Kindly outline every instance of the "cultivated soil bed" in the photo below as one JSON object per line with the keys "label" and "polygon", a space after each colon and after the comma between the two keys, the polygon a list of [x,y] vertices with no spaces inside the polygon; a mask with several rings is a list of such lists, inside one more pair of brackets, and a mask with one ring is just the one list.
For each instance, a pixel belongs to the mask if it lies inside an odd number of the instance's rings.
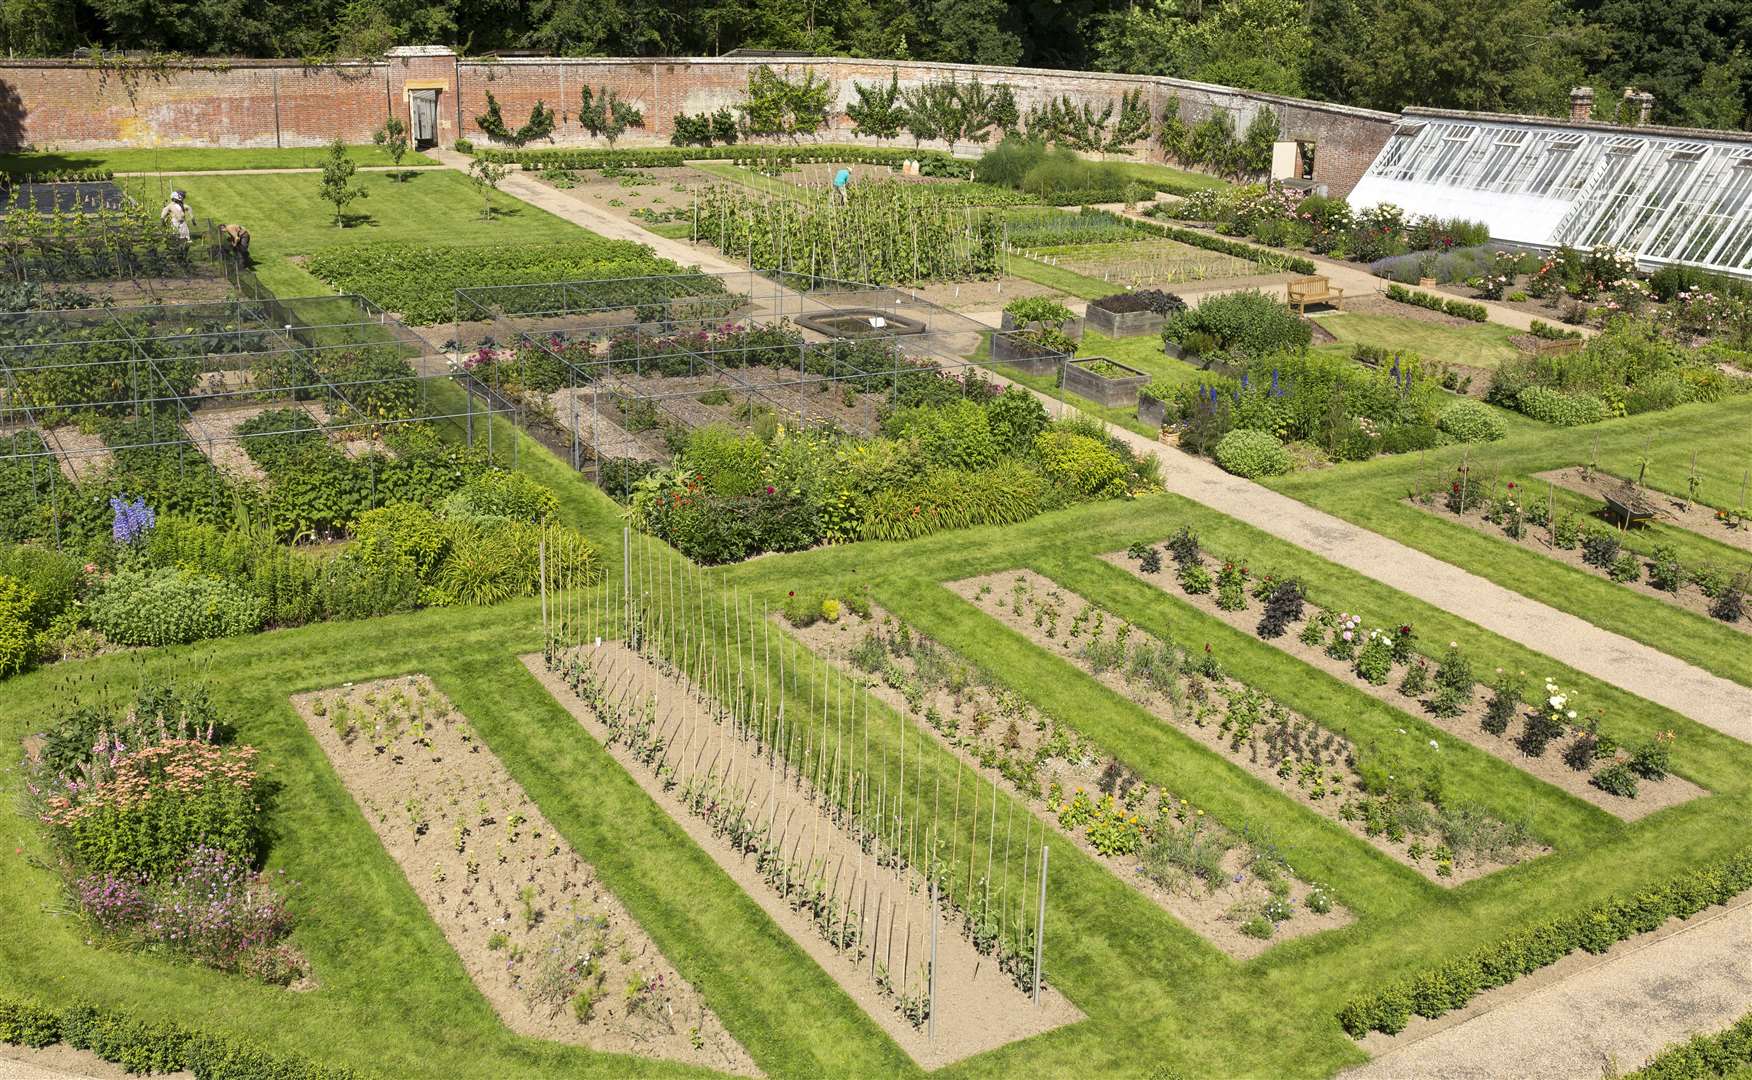
{"label": "cultivated soil bed", "polygon": [[[1307,906],[1309,883],[1287,878],[1294,916],[1276,924],[1266,939],[1241,933],[1240,924],[1260,912],[1272,897],[1264,878],[1250,871],[1249,851],[1229,829],[1212,819],[1206,828],[1221,832],[1232,844],[1222,858],[1222,875],[1207,883],[1185,872],[1168,886],[1150,878],[1138,854],[1104,856],[1081,830],[1062,827],[1050,794],[1056,785],[1065,800],[1082,791],[1097,799],[1120,788],[1150,788],[1098,747],[1074,734],[1069,756],[1047,756],[1028,791],[994,762],[1004,759],[1031,761],[1043,744],[1051,745],[1059,724],[994,685],[970,685],[959,693],[937,685],[918,696],[916,709],[903,689],[871,676],[853,660],[853,651],[873,633],[889,644],[895,641],[898,624],[888,613],[874,607],[867,619],[848,612],[836,622],[823,621],[790,631],[814,652],[866,683],[871,693],[895,710],[920,720],[939,745],[1026,805],[1035,817],[1222,951],[1241,960],[1257,956],[1275,943],[1350,924],[1355,919],[1341,906],[1319,915]],[[1163,788],[1138,798],[1137,817],[1153,821],[1164,804],[1177,827],[1204,814]],[[889,648],[889,662],[917,687],[920,667],[916,653]]]}
{"label": "cultivated soil bed", "polygon": [[815,375],[764,366],[730,368],[722,375],[710,372],[687,376],[632,377],[616,375],[604,385],[633,397],[657,397],[659,411],[693,429],[715,423],[749,431],[761,412],[773,412],[790,424],[794,417],[814,422],[829,422],[855,432],[872,433],[877,429],[877,410],[884,397],[880,394],[864,395],[853,390],[848,402],[846,394],[851,384],[829,382]]}
{"label": "cultivated soil bed", "polygon": [[[855,825],[825,806],[812,784],[733,722],[720,722],[721,711],[686,678],[664,672],[617,641],[561,655],[562,670],[550,670],[539,653],[522,658],[529,671],[628,772],[655,802],[891,1037],[921,1066],[931,1070],[1083,1018],[1079,1011],[1048,985],[1038,1007],[960,932],[960,919],[948,909],[937,920],[936,1038],[901,1014],[899,1000],[925,994],[932,922],[928,893],[913,870],[879,865],[861,846]],[[564,666],[576,658],[614,706],[644,717],[650,726],[636,739],[619,734],[570,686]],[[745,825],[754,832],[739,845],[729,837]],[[891,980],[892,992],[879,988],[879,980]]]}
{"label": "cultivated soil bed", "polygon": [[615,405],[613,397],[592,385],[574,388],[562,388],[548,395],[548,403],[562,433],[575,431],[583,448],[598,459],[621,458],[645,461],[664,461],[670,456],[662,446],[661,433],[649,429],[635,434],[626,427],[627,420]]}
{"label": "cultivated soil bed", "polygon": [[594,873],[542,814],[469,723],[424,676],[408,676],[298,695],[291,700],[366,818],[501,1019],[517,1034],[758,1076],[752,1060]]}
{"label": "cultivated soil bed", "polygon": [[[1661,523],[1688,530],[1711,540],[1752,552],[1752,519],[1736,528],[1729,528],[1709,507],[1694,501],[1688,505],[1687,501],[1663,491],[1646,487],[1634,487],[1636,493],[1659,508]],[[1606,493],[1622,490],[1629,481],[1597,470],[1590,472],[1578,466],[1534,474],[1536,479],[1547,481],[1565,489],[1604,500]]]}
{"label": "cultivated soil bed", "polygon": [[64,424],[43,430],[42,436],[46,445],[54,454],[64,475],[72,481],[82,481],[98,474],[113,461],[112,453],[99,435],[85,431],[73,424]]}
{"label": "cultivated soil bed", "polygon": [[[1603,570],[1586,562],[1581,544],[1569,549],[1557,547],[1548,528],[1527,523],[1519,540],[1510,536],[1501,525],[1487,520],[1488,509],[1482,506],[1469,508],[1463,513],[1455,513],[1438,504],[1426,504],[1414,498],[1406,500],[1407,504],[1443,520],[1457,523],[1483,535],[1531,551],[1605,580],[1611,580]],[[1637,581],[1615,582],[1620,587],[1640,595],[1648,596],[1706,619],[1718,625],[1752,635],[1752,619],[1743,618],[1736,622],[1727,622],[1710,616],[1712,601],[1698,586],[1683,580],[1675,593],[1651,585],[1648,578],[1651,562],[1644,554],[1632,552],[1637,558],[1639,573]],[[1590,522],[1605,520],[1596,515],[1589,518]]]}
{"label": "cultivated soil bed", "polygon": [[[1101,639],[1102,629],[1073,633],[1059,625],[1094,607],[1033,570],[1016,570],[950,583],[949,588],[1035,645],[1059,655],[1181,732],[1305,807],[1337,823],[1381,851],[1443,886],[1454,886],[1547,851],[1528,841],[1503,854],[1500,862],[1458,855],[1446,873],[1438,870],[1435,834],[1405,835],[1396,840],[1383,831],[1370,836],[1360,817],[1348,817],[1342,809],[1360,794],[1354,770],[1348,762],[1351,748],[1346,737],[1272,703],[1276,715],[1260,715],[1251,738],[1238,738],[1228,730],[1236,715],[1233,702],[1246,696],[1248,687],[1226,676],[1180,675],[1181,694],[1166,693],[1127,679],[1116,666],[1098,672],[1077,648],[1090,638]],[[1294,732],[1295,751],[1280,750],[1259,735],[1280,723]]]}
{"label": "cultivated soil bed", "polygon": [[[1525,755],[1515,743],[1530,712],[1524,705],[1502,735],[1491,735],[1482,725],[1489,691],[1482,685],[1475,687],[1460,716],[1441,717],[1434,714],[1423,699],[1407,697],[1396,689],[1404,671],[1395,671],[1386,685],[1374,685],[1356,675],[1350,662],[1330,657],[1322,648],[1304,643],[1298,635],[1316,609],[1309,604],[1302,620],[1292,623],[1282,636],[1264,640],[1314,669],[1326,672],[1341,682],[1426,723],[1622,820],[1635,821],[1655,812],[1707,794],[1705,790],[1671,773],[1659,782],[1643,782],[1634,799],[1612,795],[1589,783],[1589,772],[1572,768],[1564,763],[1564,753],[1577,736],[1568,733],[1551,741],[1542,756]],[[1176,583],[1173,562],[1165,558],[1162,571],[1149,575],[1121,551],[1102,556],[1103,560],[1168,593],[1175,599],[1255,637],[1263,604],[1249,595],[1247,608],[1224,611],[1216,605],[1215,593],[1187,594]],[[1538,672],[1530,673],[1525,687],[1531,695],[1539,695]],[[1359,632],[1365,635],[1372,626],[1363,622]]]}

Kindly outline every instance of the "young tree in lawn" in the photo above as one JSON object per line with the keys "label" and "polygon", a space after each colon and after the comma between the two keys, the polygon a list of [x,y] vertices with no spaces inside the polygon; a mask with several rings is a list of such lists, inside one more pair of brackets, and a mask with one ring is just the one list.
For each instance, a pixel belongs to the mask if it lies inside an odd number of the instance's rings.
{"label": "young tree in lawn", "polygon": [[329,145],[322,166],[322,173],[319,191],[322,200],[335,206],[334,223],[337,227],[345,227],[345,208],[354,201],[368,196],[367,189],[353,183],[357,165],[348,157],[346,145],[337,136]]}
{"label": "young tree in lawn", "polygon": [[406,125],[397,117],[392,116],[386,119],[385,124],[373,133],[373,143],[388,153],[397,171],[390,174],[398,181],[405,181],[408,174],[398,169],[409,148]]}
{"label": "young tree in lawn", "polygon": [[508,166],[477,156],[471,162],[469,173],[469,181],[481,195],[483,199],[481,214],[482,220],[491,220],[494,213],[491,200],[492,193],[498,190],[500,184],[508,172]]}

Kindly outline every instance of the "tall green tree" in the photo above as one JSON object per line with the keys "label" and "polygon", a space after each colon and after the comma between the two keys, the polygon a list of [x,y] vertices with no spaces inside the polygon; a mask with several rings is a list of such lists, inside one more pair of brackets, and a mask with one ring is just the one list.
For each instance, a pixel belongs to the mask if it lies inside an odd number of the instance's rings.
{"label": "tall green tree", "polygon": [[1538,107],[1546,83],[1538,67],[1549,57],[1554,25],[1550,0],[1395,0],[1383,7],[1372,28],[1366,53],[1370,60],[1360,77],[1361,104],[1394,111],[1411,104],[1469,110],[1518,111]]}

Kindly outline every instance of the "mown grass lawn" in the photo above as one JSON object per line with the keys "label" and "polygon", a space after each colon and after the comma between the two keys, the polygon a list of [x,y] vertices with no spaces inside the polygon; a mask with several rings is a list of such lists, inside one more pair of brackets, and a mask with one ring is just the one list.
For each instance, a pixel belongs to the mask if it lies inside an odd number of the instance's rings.
{"label": "mown grass lawn", "polygon": [[[941,1071],[951,1077],[1134,1075],[1148,1062],[1191,1076],[1324,1076],[1363,1057],[1333,1020],[1336,1008],[1375,980],[1416,971],[1515,928],[1680,871],[1743,843],[1738,824],[1752,811],[1752,749],[1181,498],[1162,495],[1066,509],[1011,528],[948,533],[905,544],[856,544],[764,558],[707,574],[709,584],[776,607],[787,590],[869,583],[878,601],[986,666],[1016,690],[1088,731],[1151,781],[1181,787],[1224,820],[1266,830],[1302,872],[1327,882],[1359,920],[1347,929],[1287,943],[1244,965],[1233,962],[1055,836],[1046,935],[1049,977],[1090,1019]],[[516,1038],[498,1023],[286,700],[298,691],[407,672],[430,673],[554,822],[772,1076],[917,1075],[918,1070],[521,669],[516,656],[540,647],[533,600],[493,608],[443,610],[60,665],[9,682],[0,702],[0,738],[12,745],[80,691],[135,686],[143,670],[199,671],[281,782],[273,863],[298,881],[296,940],[313,961],[321,988],[296,996],[147,957],[92,950],[62,914],[39,835],[23,815],[0,815],[0,845],[22,850],[0,888],[0,987],[59,1000],[84,997],[396,1077],[682,1075],[684,1069]],[[1604,710],[1614,733],[1633,739],[1664,728],[1678,731],[1677,770],[1717,794],[1628,825],[1449,740],[1449,795],[1528,817],[1556,853],[1451,890],[1433,884],[1293,803],[941,588],[942,581],[1029,565],[1152,632],[1196,650],[1209,641],[1228,669],[1288,704],[1370,740],[1423,739],[1425,727],[1094,558],[1136,540],[1159,540],[1184,523],[1199,530],[1208,548],[1308,580],[1313,601],[1415,622],[1425,640],[1456,640],[1483,664],[1512,664],[1555,677]],[[518,438],[520,467],[560,490],[563,516],[598,538],[610,569],[620,564],[620,511],[556,460],[495,421],[498,438]],[[964,775],[954,760],[927,743],[922,782]],[[16,795],[20,775],[15,765],[0,774],[4,795]]]}
{"label": "mown grass lawn", "polygon": [[1491,370],[1518,354],[1510,340],[1515,332],[1511,327],[1488,323],[1460,326],[1441,325],[1430,321],[1379,314],[1334,312],[1313,316],[1319,325],[1333,333],[1347,353],[1352,345],[1363,344],[1395,351],[1411,352],[1426,360]]}
{"label": "mown grass lawn", "polygon": [[[0,171],[15,173],[37,173],[70,170],[108,169],[117,172],[171,172],[320,167],[327,154],[327,147],[241,148],[161,147],[32,152],[0,154]],[[384,150],[372,144],[347,146],[348,157],[360,166],[390,166],[396,164]],[[401,166],[432,165],[433,159],[410,149],[401,160]]]}
{"label": "mown grass lawn", "polygon": [[319,176],[310,174],[223,175],[177,178],[198,218],[245,225],[251,233],[251,256],[262,282],[282,297],[316,295],[333,291],[294,263],[293,258],[325,247],[386,242],[499,245],[567,240],[593,234],[543,210],[507,195],[492,196],[493,217],[481,217],[483,200],[460,171],[444,170],[415,173],[401,181],[382,173],[357,173],[354,180],[369,194],[347,206],[345,227],[335,226],[333,206],[319,199]]}
{"label": "mown grass lawn", "polygon": [[[1695,454],[1705,501],[1732,507],[1752,462],[1752,397],[1741,396],[1565,430],[1546,427],[1493,444],[1449,447],[1268,480],[1271,487],[1372,531],[1386,535],[1537,600],[1746,685],[1752,685],[1752,648],[1742,632],[1629,590],[1595,572],[1575,569],[1407,504],[1406,497],[1421,484],[1445,483],[1464,461],[1474,475],[1519,481],[1542,493],[1532,474],[1592,462],[1603,470],[1632,478],[1646,455],[1650,484],[1681,494]],[[1675,536],[1677,529],[1658,531],[1696,558],[1744,566],[1746,553],[1700,538]]]}

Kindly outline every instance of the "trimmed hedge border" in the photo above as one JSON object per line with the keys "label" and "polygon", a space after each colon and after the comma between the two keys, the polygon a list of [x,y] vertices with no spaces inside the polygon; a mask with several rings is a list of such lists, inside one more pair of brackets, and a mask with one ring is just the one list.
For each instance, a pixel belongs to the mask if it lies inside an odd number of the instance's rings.
{"label": "trimmed hedge border", "polygon": [[1487,322],[1488,312],[1484,305],[1451,298],[1446,298],[1410,289],[1396,283],[1388,286],[1385,293],[1388,299],[1421,307],[1477,322]]}
{"label": "trimmed hedge border", "polygon": [[264,1051],[229,1037],[191,1031],[176,1024],[145,1021],[124,1010],[106,1010],[85,1001],[60,1011],[31,999],[0,995],[0,1042],[39,1048],[63,1042],[74,1048],[87,1051],[132,1073],[190,1071],[200,1080],[362,1080],[357,1070],[342,1066],[324,1066],[300,1057],[288,1057]]}
{"label": "trimmed hedge border", "polygon": [[1624,1080],[1717,1080],[1752,1065],[1752,1012],[1727,1030],[1715,1035],[1699,1035],[1665,1050],[1635,1072],[1628,1074]]}
{"label": "trimmed hedge border", "polygon": [[1433,1019],[1462,1006],[1485,990],[1497,988],[1551,964],[1578,949],[1598,955],[1620,941],[1658,928],[1670,918],[1686,918],[1712,906],[1723,904],[1752,887],[1752,847],[1710,866],[1696,869],[1671,880],[1592,905],[1573,916],[1526,928],[1441,966],[1401,980],[1350,1001],[1336,1015],[1345,1032],[1358,1039],[1372,1030],[1394,1035],[1402,1031],[1413,1014]]}
{"label": "trimmed hedge border", "polygon": [[1126,223],[1143,231],[1195,247],[1256,262],[1263,267],[1279,269],[1303,275],[1317,274],[1317,266],[1306,258],[1233,240],[1203,231],[1164,225],[1158,222],[1128,217]]}
{"label": "trimmed hedge border", "polygon": [[527,169],[545,168],[598,169],[609,167],[654,168],[680,166],[690,161],[782,159],[799,163],[856,163],[898,165],[907,159],[953,167],[966,173],[973,169],[972,159],[958,159],[943,151],[905,148],[833,145],[772,146],[733,144],[713,147],[643,147],[625,148],[477,149],[475,156],[490,161],[519,165]]}

